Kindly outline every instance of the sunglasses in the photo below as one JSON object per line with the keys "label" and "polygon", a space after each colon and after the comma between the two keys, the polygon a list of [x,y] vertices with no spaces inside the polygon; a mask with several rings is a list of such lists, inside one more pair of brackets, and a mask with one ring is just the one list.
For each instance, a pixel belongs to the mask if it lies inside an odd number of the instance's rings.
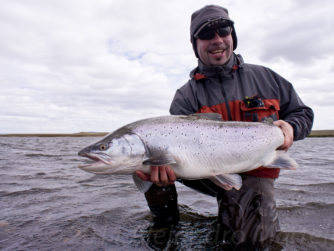
{"label": "sunglasses", "polygon": [[214,38],[216,33],[221,37],[224,37],[232,33],[232,27],[230,26],[212,26],[210,27],[208,26],[204,28],[194,37],[201,39],[202,40],[210,40]]}

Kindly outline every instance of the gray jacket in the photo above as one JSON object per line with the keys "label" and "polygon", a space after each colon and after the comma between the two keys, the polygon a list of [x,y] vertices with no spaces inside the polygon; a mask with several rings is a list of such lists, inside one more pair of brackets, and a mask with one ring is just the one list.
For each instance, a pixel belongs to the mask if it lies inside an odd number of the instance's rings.
{"label": "gray jacket", "polygon": [[312,109],[304,104],[294,89],[292,84],[268,68],[259,65],[245,64],[241,56],[233,54],[226,66],[209,66],[203,65],[199,60],[199,65],[190,73],[191,79],[177,91],[170,107],[170,113],[176,115],[206,112],[216,112],[221,114],[224,120],[247,121],[259,121],[271,116],[274,120],[281,119],[291,124],[294,129],[294,140],[299,140],[304,138],[310,133],[313,122],[313,113]]}

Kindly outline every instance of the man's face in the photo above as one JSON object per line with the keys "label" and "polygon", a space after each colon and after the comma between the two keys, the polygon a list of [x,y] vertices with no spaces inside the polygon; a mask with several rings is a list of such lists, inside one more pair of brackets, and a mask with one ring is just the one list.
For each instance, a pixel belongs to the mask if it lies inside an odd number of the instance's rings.
{"label": "man's face", "polygon": [[198,37],[196,42],[197,50],[200,60],[206,65],[223,65],[227,63],[231,56],[233,52],[233,42],[232,35],[230,34],[221,37],[216,32],[215,35],[212,39],[206,40],[202,40]]}

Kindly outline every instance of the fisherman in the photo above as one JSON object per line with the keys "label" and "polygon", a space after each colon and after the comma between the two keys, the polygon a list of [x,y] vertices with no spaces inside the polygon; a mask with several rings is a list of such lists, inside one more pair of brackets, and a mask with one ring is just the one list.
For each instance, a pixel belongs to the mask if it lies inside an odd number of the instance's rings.
{"label": "fisherman", "polygon": [[[234,23],[230,18],[227,9],[216,5],[208,5],[194,12],[191,17],[190,37],[195,55],[198,59],[198,65],[190,74],[190,80],[177,91],[170,107],[170,113],[174,115],[187,115],[195,113],[220,113],[223,120],[244,121],[263,121],[269,118],[282,129],[284,136],[284,143],[279,149],[288,151],[294,140],[300,140],[304,138],[310,133],[313,122],[313,111],[303,103],[290,83],[272,70],[262,66],[244,63],[243,58],[233,52],[237,47],[237,37]],[[243,183],[240,190],[233,189],[228,191],[218,187],[209,180],[179,180],[185,185],[205,194],[216,197],[218,204],[218,220],[222,237],[226,243],[235,247],[257,247],[273,239],[279,230],[279,226],[274,193],[274,181],[279,175],[279,169],[260,167],[252,171],[241,174]],[[137,175],[143,180],[151,180],[154,184],[145,194],[146,200],[158,226],[164,226],[176,223],[179,217],[177,202],[177,192],[174,184],[176,178],[172,168],[168,166],[152,166],[150,176],[137,170]]]}

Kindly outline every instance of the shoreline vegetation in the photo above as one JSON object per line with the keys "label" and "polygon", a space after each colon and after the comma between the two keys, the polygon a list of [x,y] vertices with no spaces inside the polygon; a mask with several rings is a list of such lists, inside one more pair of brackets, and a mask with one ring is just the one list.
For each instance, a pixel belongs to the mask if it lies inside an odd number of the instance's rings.
{"label": "shoreline vegetation", "polygon": [[[0,137],[95,137],[102,137],[108,134],[107,132],[80,132],[78,133],[34,133],[30,134],[20,133],[4,134],[0,134]],[[334,137],[334,130],[313,130],[308,137]]]}

